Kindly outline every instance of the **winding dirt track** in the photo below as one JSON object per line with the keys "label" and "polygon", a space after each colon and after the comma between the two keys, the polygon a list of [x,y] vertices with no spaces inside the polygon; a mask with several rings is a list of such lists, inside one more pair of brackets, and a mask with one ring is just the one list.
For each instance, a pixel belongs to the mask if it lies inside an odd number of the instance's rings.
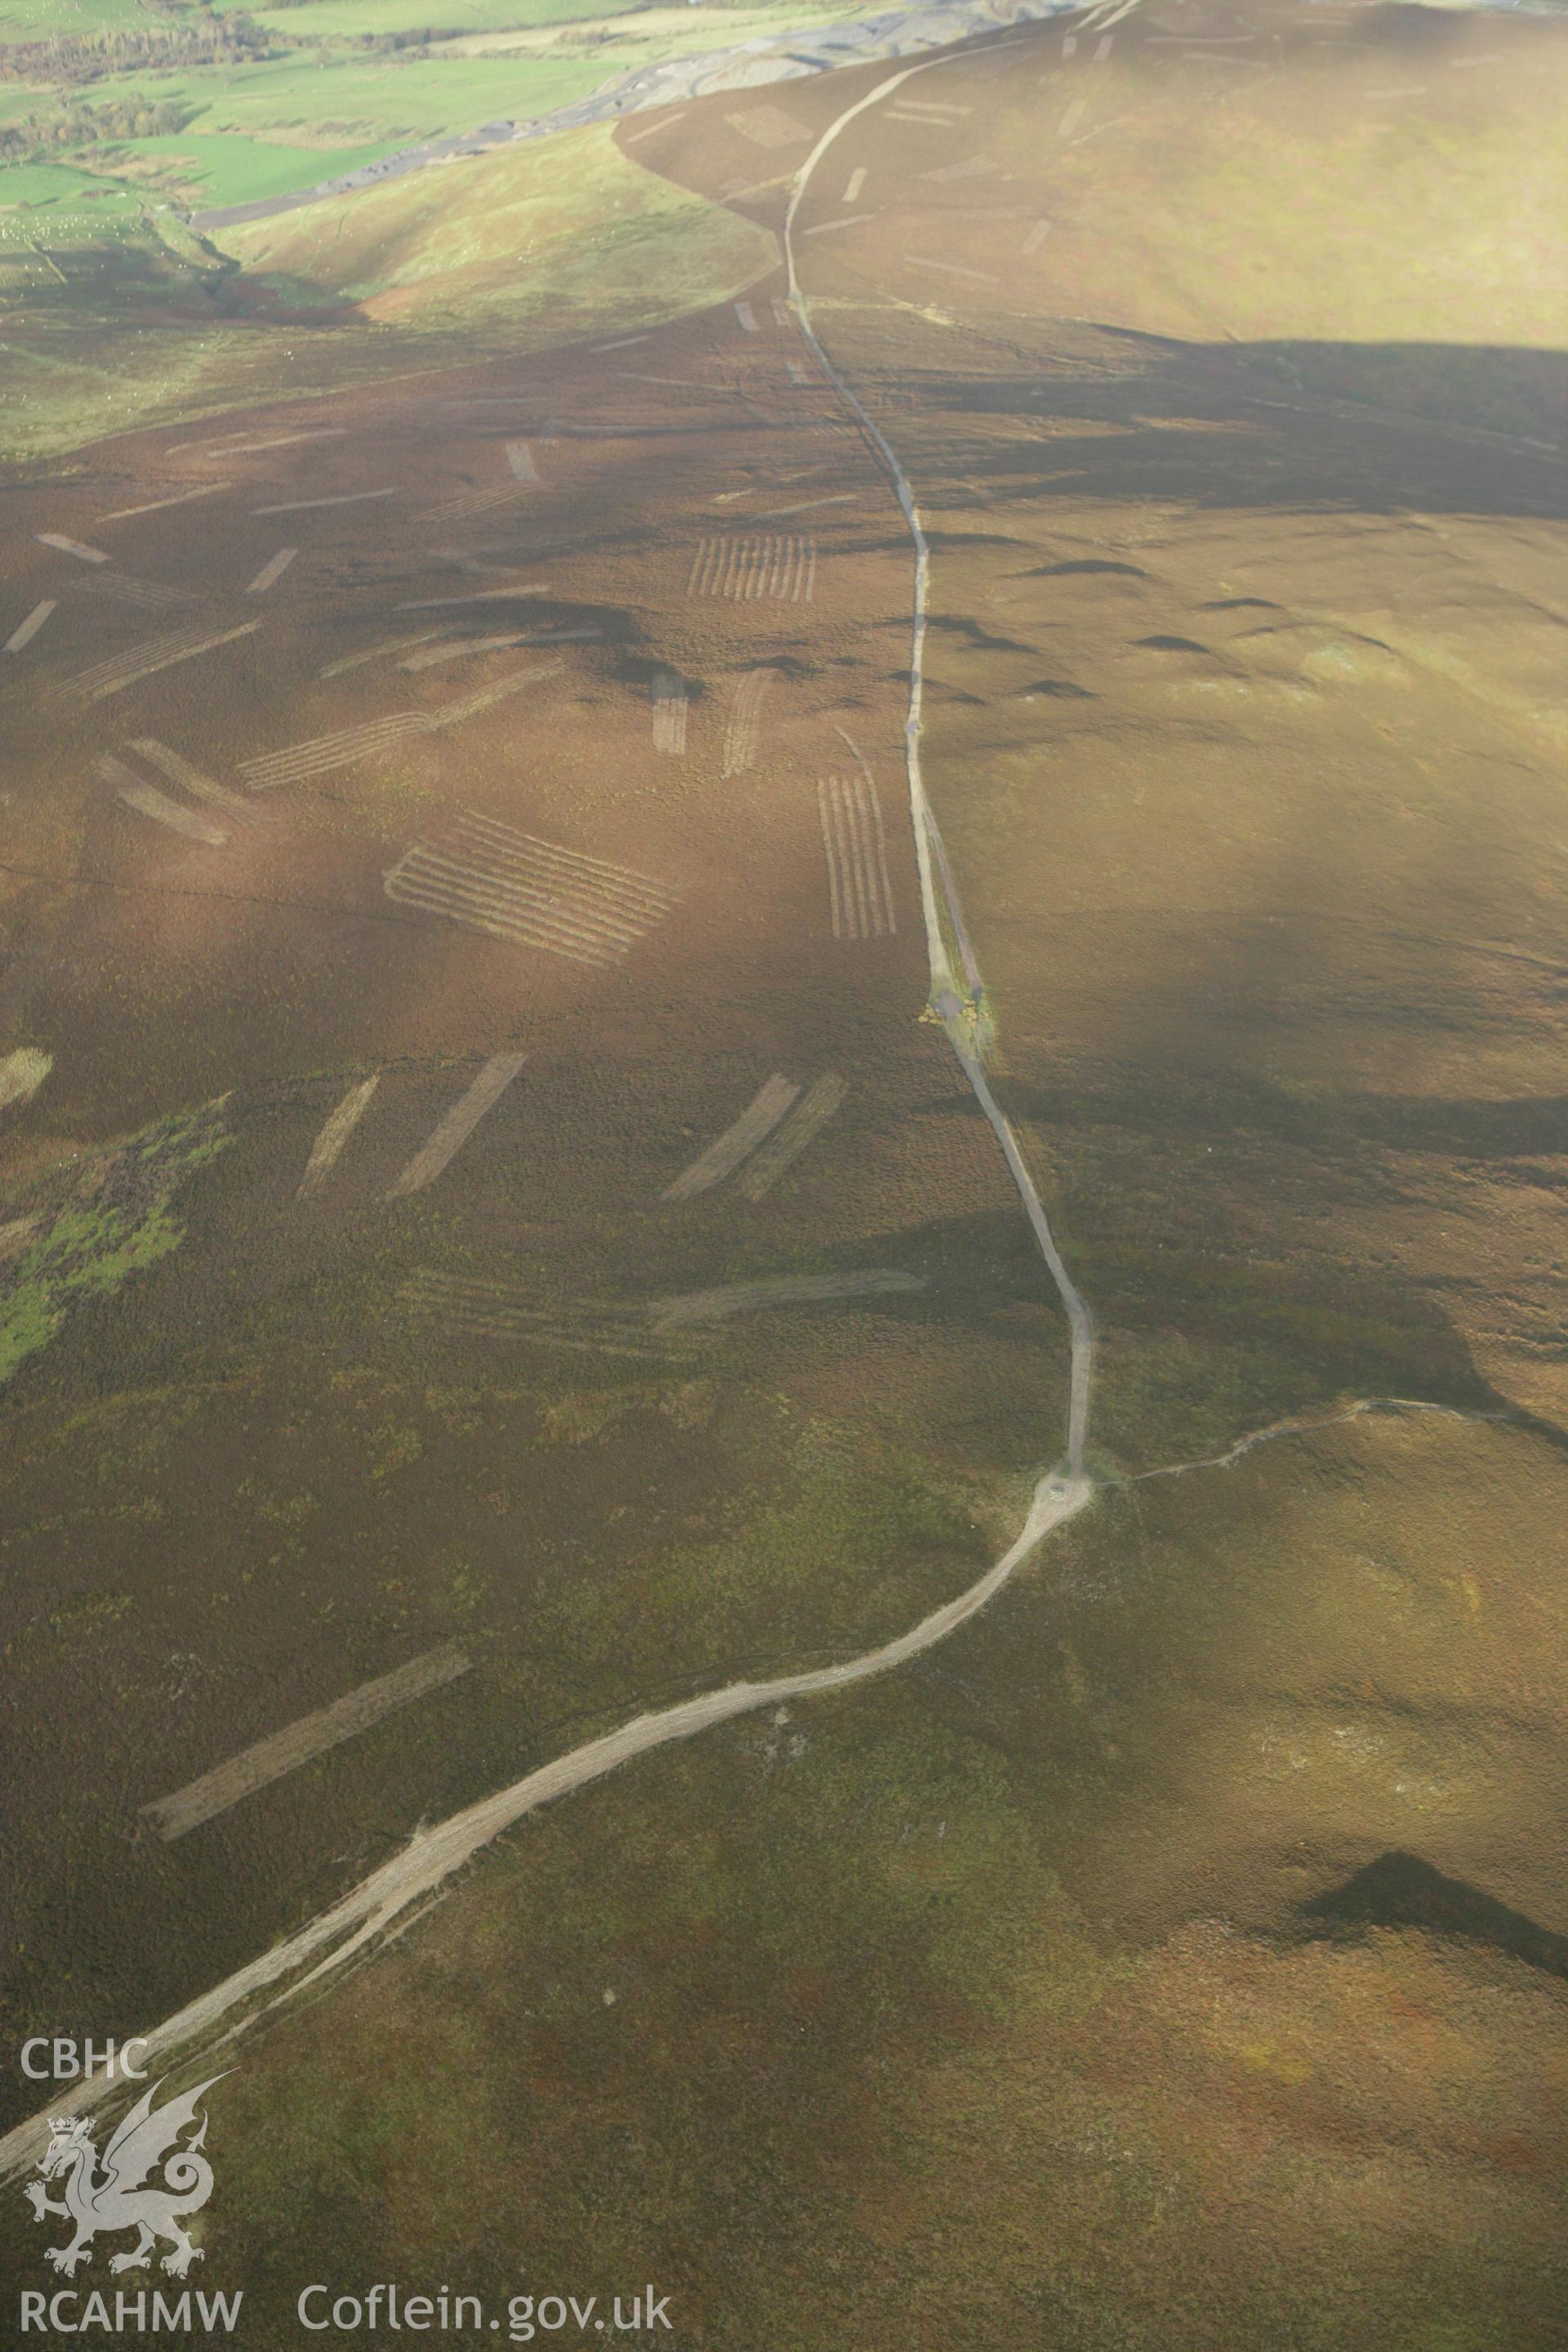
{"label": "winding dirt track", "polygon": [[[1014,1129],[994,1097],[975,1049],[983,987],[946,856],[923,785],[919,754],[931,554],[910,486],[891,446],[829,360],[813,328],[796,271],[793,231],[816,166],[849,122],[939,59],[895,72],[829,125],[803,164],[786,215],[784,240],[791,308],[812,354],[859,425],[898,498],[915,551],[910,689],[904,732],[907,772],[931,975],[931,1001],[1003,1152],[1071,1327],[1071,1377],[1066,1465],[1039,1481],[1017,1538],[973,1586],[891,1641],[845,1663],[757,1683],[739,1683],[632,1720],[428,1829],[316,1918],[142,2037],[148,2069],[228,2045],[251,2024],[405,1929],[450,1877],[494,1839],[539,1807],[600,1779],[633,1759],[742,1715],[845,1687],[892,1670],[943,1642],[987,1605],[1047,1535],[1086,1507],[1095,1491],[1083,1468],[1094,1346],[1090,1311],[1067,1272]],[[48,2116],[39,2115],[0,2138],[0,2179],[34,2165],[48,2138]],[[102,2103],[114,2085],[96,2077],[53,2099],[50,2115],[80,2115]],[[955,940],[963,979],[953,971],[946,942]]]}
{"label": "winding dirt track", "polygon": [[[342,1968],[369,1945],[402,1933],[447,1881],[496,1837],[540,1806],[594,1781],[655,1748],[679,1741],[741,1715],[847,1686],[899,1666],[942,1642],[985,1606],[1047,1533],[1083,1508],[1094,1492],[1087,1479],[1055,1475],[1039,1482],[1019,1537],[974,1585],[883,1646],[842,1664],[755,1684],[739,1683],[654,1714],[639,1716],[611,1734],[580,1747],[434,1828],[417,1832],[406,1847],[314,1920],[143,2036],[142,2066],[152,2070],[199,2047],[206,2053],[230,2043],[258,2018]],[[0,2179],[33,2167],[49,2137],[48,2116],[40,2114],[0,2139]],[[113,2086],[97,2077],[52,2100],[49,2116],[79,2115],[100,2105]],[[256,1997],[280,1987],[268,2000],[256,2004]]]}
{"label": "winding dirt track", "polygon": [[[915,77],[944,62],[937,58],[891,74],[827,126],[803,164],[784,218],[784,245],[791,309],[816,361],[856,418],[894,489],[915,550],[915,565],[909,692],[904,730],[906,768],[931,971],[931,1001],[985,1117],[996,1133],[1034,1234],[1068,1315],[1072,1343],[1067,1463],[1074,1478],[1083,1477],[1094,1349],[1093,1320],[1060,1255],[1042,1202],[1012,1126],[995,1101],[973,1046],[984,989],[950,868],[923,783],[920,752],[930,578],[930,550],[911,487],[891,445],[829,359],[811,323],[808,303],[796,274],[795,225],[816,165],[849,123]],[[964,969],[962,991],[947,953],[943,912]]]}

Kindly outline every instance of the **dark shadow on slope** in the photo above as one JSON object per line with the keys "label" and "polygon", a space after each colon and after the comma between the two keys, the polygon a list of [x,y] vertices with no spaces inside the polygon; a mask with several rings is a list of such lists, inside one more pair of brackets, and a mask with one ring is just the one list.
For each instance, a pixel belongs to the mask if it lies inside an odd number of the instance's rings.
{"label": "dark shadow on slope", "polygon": [[[1108,1328],[1134,1342],[1178,1336],[1191,1350],[1187,1379],[1203,1354],[1237,1367],[1241,1388],[1221,1416],[1225,1443],[1286,1412],[1352,1396],[1395,1396],[1507,1419],[1564,1449],[1568,1436],[1521,1407],[1489,1381],[1443,1298],[1424,1284],[1386,1269],[1366,1268],[1169,1218],[1152,1223],[1107,1211],[1117,1181],[1116,1161],[1079,1150],[1070,1170],[1058,1165],[1047,1144],[1042,1160],[1054,1173],[1048,1193],[1052,1222],[1074,1274]],[[1094,1126],[1105,1114],[1095,1090],[1074,1108],[1070,1079],[1059,1094],[1007,1077],[995,1079],[997,1097],[1026,1139]],[[1121,1108],[1130,1132],[1149,1133],[1151,1103],[1159,1103],[1147,1076],[1131,1080]],[[1376,1167],[1335,1170],[1334,1183],[1374,1199],[1383,1189]],[[1036,1265],[1022,1284],[1012,1275],[1013,1295],[1058,1302],[1044,1269]],[[977,1286],[973,1308],[987,1311],[1000,1286]],[[1213,1131],[1213,1112],[1193,1118],[1190,1140]],[[952,1116],[949,1105],[917,1106],[913,1116]],[[1000,1271],[1001,1232],[987,1240]],[[984,1117],[977,1103],[959,1114],[974,1121]],[[1170,1106],[1160,1103],[1156,1126],[1163,1131]],[[948,1237],[931,1227],[933,1250]],[[889,1263],[927,1263],[904,1254]]]}
{"label": "dark shadow on slope", "polygon": [[1546,1927],[1465,1881],[1447,1876],[1417,1855],[1394,1849],[1381,1855],[1341,1885],[1300,1907],[1309,1941],[1346,1941],[1377,1928],[1414,1928],[1505,1953],[1544,1973],[1568,1980],[1568,1937]]}
{"label": "dark shadow on slope", "polygon": [[[1076,1066],[1057,1085],[1034,1084],[1010,1076],[999,1089],[1014,1117],[1051,1126],[1147,1128],[1158,1078],[1158,1124],[1166,1134],[1199,1143],[1219,1131],[1232,1138],[1250,1135],[1333,1156],[1355,1145],[1386,1152],[1489,1163],[1546,1160],[1552,1168],[1530,1167],[1531,1182],[1549,1186],[1561,1181],[1556,1168],[1568,1139],[1568,1096],[1509,1098],[1385,1095],[1353,1089],[1289,1089],[1254,1072],[1197,1068],[1184,1072],[1109,1062],[1090,1070]],[[1368,1169],[1366,1181],[1386,1191],[1387,1177]]]}
{"label": "dark shadow on slope", "polygon": [[971,646],[983,650],[1014,653],[1037,658],[1038,649],[1023,641],[996,635],[985,629],[983,625],[969,617],[933,612],[929,617],[928,625],[931,632],[962,637]]}
{"label": "dark shadow on slope", "polygon": [[[1568,354],[1516,348],[1311,342],[1189,343],[1110,326],[1096,330],[1093,363],[1076,353],[1058,368],[994,375],[930,373],[900,379],[926,411],[1039,419],[1058,428],[1026,451],[1016,443],[964,453],[969,476],[1007,481],[1009,497],[1028,497],[1031,459],[1041,497],[1089,494],[1120,499],[1189,498],[1195,506],[1376,512],[1407,509],[1559,519],[1568,512],[1568,472],[1561,440],[1568,405]],[[1082,421],[1082,437],[1059,427]]]}

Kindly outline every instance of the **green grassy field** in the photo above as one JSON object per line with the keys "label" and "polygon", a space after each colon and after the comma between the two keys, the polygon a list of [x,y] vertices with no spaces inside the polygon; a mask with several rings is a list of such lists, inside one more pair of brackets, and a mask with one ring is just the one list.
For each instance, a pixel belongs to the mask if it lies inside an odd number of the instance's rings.
{"label": "green grassy field", "polygon": [[0,39],[7,43],[43,40],[56,36],[66,37],[95,34],[105,29],[135,25],[142,18],[141,0],[13,0],[0,14]]}
{"label": "green grassy field", "polygon": [[[489,31],[615,15],[637,5],[637,0],[442,0],[438,10],[427,0],[320,0],[320,5],[298,5],[244,11],[258,22],[298,38],[327,34],[353,36],[437,26],[444,31]],[[147,15],[142,0],[11,0],[0,13],[0,40],[22,43],[147,25]],[[228,0],[228,13],[239,9],[243,0]]]}
{"label": "green grassy field", "polygon": [[451,0],[436,8],[430,0],[310,0],[303,6],[294,0],[293,5],[247,10],[258,24],[295,38],[323,36],[353,37],[371,33],[407,33],[437,26],[443,32],[481,34],[553,26],[637,13],[644,0]]}
{"label": "green grassy field", "polygon": [[[430,0],[326,0],[247,15],[270,47],[268,54],[190,58],[191,28],[210,19],[176,17],[148,37],[144,15],[68,17],[53,4],[29,14],[0,21],[12,40],[115,33],[167,42],[167,61],[133,55],[118,72],[114,54],[83,50],[39,68],[41,79],[0,90],[0,155],[53,158],[142,186],[186,209],[217,208],[289,194],[345,173],[408,144],[470,130],[493,120],[531,120],[583,98],[618,72],[846,13],[828,0],[766,0],[740,8],[641,8],[588,0],[506,0],[436,9]],[[453,37],[517,35],[527,44],[471,57],[450,46]],[[153,106],[179,116],[176,128],[144,121]],[[533,38],[559,27],[563,37],[543,47]]]}
{"label": "green grassy field", "polygon": [[[5,175],[6,205],[0,212],[0,248],[27,237],[42,236],[51,241],[57,233],[70,235],[61,225],[70,219],[88,220],[84,208],[89,203],[100,208],[97,218],[104,213],[138,213],[142,205],[132,187],[67,166],[41,163],[12,166]],[[54,216],[44,222],[26,220],[14,215],[48,207]]]}
{"label": "green grassy field", "polygon": [[[140,183],[155,200],[203,205],[219,189],[226,203],[248,203],[296,192],[305,169],[314,177],[345,173],[395,151],[405,142],[393,135],[307,157],[300,151],[224,132],[198,134],[184,134],[136,142],[134,152]],[[105,168],[111,171],[117,159],[110,158]]]}
{"label": "green grassy field", "polygon": [[322,61],[317,52],[300,51],[225,76],[160,74],[153,84],[133,76],[91,86],[89,104],[117,104],[154,90],[159,102],[182,108],[188,119],[178,131],[147,137],[87,141],[65,152],[94,177],[117,179],[191,210],[239,204],[290,194],[342,174],[411,143],[499,117],[531,117],[584,96],[605,77],[600,65],[536,59],[451,59],[422,68],[391,59]]}

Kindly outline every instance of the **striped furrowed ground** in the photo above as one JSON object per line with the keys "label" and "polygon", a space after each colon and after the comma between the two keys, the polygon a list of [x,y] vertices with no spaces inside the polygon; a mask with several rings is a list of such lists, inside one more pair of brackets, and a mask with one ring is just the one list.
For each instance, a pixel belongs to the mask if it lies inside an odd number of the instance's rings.
{"label": "striped furrowed ground", "polygon": [[254,1745],[171,1795],[141,1809],[142,1815],[165,1842],[176,1839],[409,1703],[468,1672],[470,1661],[456,1643],[447,1643],[359,1688]]}
{"label": "striped furrowed ground", "polygon": [[855,941],[894,934],[897,928],[889,870],[885,827],[874,785],[864,776],[827,775],[817,782],[818,814],[826,871],[832,937]]}
{"label": "striped furrowed ground", "polygon": [[647,1303],[634,1300],[580,1298],[549,1301],[521,1285],[497,1278],[420,1269],[408,1279],[400,1295],[405,1310],[415,1323],[436,1327],[450,1336],[481,1338],[563,1351],[658,1363],[666,1356],[669,1345],[653,1327]]}
{"label": "striped furrowed ground", "polygon": [[848,1095],[847,1083],[832,1072],[818,1078],[741,1173],[737,1181],[742,1191],[753,1201],[759,1200],[772,1188],[815,1139]]}
{"label": "striped furrowed ground", "polygon": [[769,1078],[743,1113],[667,1188],[661,1198],[667,1202],[689,1198],[715,1187],[731,1174],[776,1126],[796,1099],[801,1089],[779,1073]]}
{"label": "striped furrowed ground", "polygon": [[686,592],[689,597],[720,596],[735,602],[771,599],[797,603],[813,601],[817,552],[815,541],[796,535],[763,533],[709,537],[699,542],[689,574]]}
{"label": "striped furrowed ground", "polygon": [[656,677],[651,688],[653,740],[656,751],[668,756],[680,756],[686,752],[689,702],[688,691],[683,679],[663,671]]}
{"label": "striped furrowed ground", "polygon": [[310,780],[379,755],[407,738],[428,730],[430,720],[425,712],[406,711],[390,714],[239,763],[239,773],[252,790],[267,790]]}
{"label": "striped furrowed ground", "polygon": [[765,701],[780,673],[765,666],[748,672],[740,681],[736,688],[723,748],[723,773],[726,778],[748,771],[755,762],[760,746],[763,714]]}
{"label": "striped furrowed ground", "polygon": [[79,583],[84,592],[107,597],[132,607],[151,611],[164,610],[190,600],[188,593],[163,583],[143,581],[132,575],[104,571]]}
{"label": "striped furrowed ground", "polygon": [[89,667],[67,682],[65,691],[78,700],[89,703],[103,699],[162,671],[253,633],[261,624],[252,621],[215,634],[201,624],[164,637],[142,642],[141,646]]}
{"label": "striped furrowed ground", "polygon": [[782,1276],[725,1286],[700,1292],[671,1296],[652,1302],[656,1328],[665,1329],[727,1319],[739,1314],[835,1302],[840,1299],[922,1292],[926,1278],[899,1269],[873,1268],[816,1275]]}
{"label": "striped furrowed ground", "polygon": [[672,908],[678,894],[661,882],[538,837],[471,810],[430,841],[417,844],[385,875],[385,895],[395,902],[522,945],[542,949],[584,964],[606,967],[617,961]]}

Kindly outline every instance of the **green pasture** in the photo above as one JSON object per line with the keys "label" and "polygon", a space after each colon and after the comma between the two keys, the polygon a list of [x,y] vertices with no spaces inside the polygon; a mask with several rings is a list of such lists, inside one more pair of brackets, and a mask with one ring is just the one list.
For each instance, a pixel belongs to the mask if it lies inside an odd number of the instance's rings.
{"label": "green pasture", "polygon": [[18,43],[42,40],[56,37],[89,35],[110,28],[122,28],[143,26],[148,20],[140,0],[7,0],[0,9],[0,43]]}
{"label": "green pasture", "polygon": [[[89,173],[68,166],[48,163],[13,165],[0,174],[0,241],[10,232],[55,236],[57,222],[77,219],[78,208],[91,205],[95,215],[140,210],[136,194],[121,182]],[[47,224],[26,221],[26,212],[47,207],[55,216]]]}
{"label": "green pasture", "polygon": [[113,139],[85,151],[95,172],[145,183],[150,193],[196,209],[242,204],[299,192],[415,143],[496,118],[540,114],[586,94],[605,77],[602,64],[531,59],[451,59],[421,67],[389,59],[349,59],[326,70],[313,58],[296,54],[223,76],[169,74],[99,82],[87,94],[89,102],[106,104],[142,93],[194,109],[191,121],[178,131],[141,139]]}
{"label": "green pasture", "polygon": [[[469,131],[494,120],[531,120],[585,97],[619,71],[844,15],[844,0],[758,0],[741,7],[642,8],[620,0],[304,0],[304,5],[257,11],[255,20],[280,46],[278,55],[238,62],[145,65],[56,87],[0,85],[0,127],[35,123],[46,150],[94,173],[141,184],[150,199],[209,210],[298,193],[409,145]],[[545,52],[520,48],[468,58],[440,47],[368,52],[353,45],[363,37],[423,32],[444,36],[530,30],[608,16],[621,20],[610,32]],[[10,18],[11,38],[162,26],[176,37],[184,19],[119,9],[119,0],[14,0],[26,21]],[[180,129],[138,138],[123,118],[127,108],[174,108],[186,118]],[[102,117],[97,135],[83,121],[96,110]]]}
{"label": "green pasture", "polygon": [[143,167],[167,158],[170,176],[159,194],[163,202],[177,189],[184,208],[247,203],[295,193],[321,180],[336,177],[395,151],[408,142],[397,136],[337,149],[311,151],[259,142],[239,134],[187,132],[116,145],[115,155],[142,158]]}
{"label": "green pasture", "polygon": [[[292,39],[324,37],[353,37],[374,34],[424,32],[432,28],[451,35],[495,33],[611,16],[637,11],[644,0],[306,0],[306,5],[249,8],[246,13],[269,32]],[[714,11],[696,6],[691,12],[695,19],[712,21]],[[714,34],[715,46],[728,36]]]}
{"label": "green pasture", "polygon": [[[0,126],[38,111],[40,107],[40,91],[33,86],[16,82],[0,83]],[[8,201],[9,173],[0,173],[0,190],[7,192],[0,194],[0,202]]]}
{"label": "green pasture", "polygon": [[[327,34],[349,37],[432,28],[451,33],[498,31],[617,14],[639,0],[306,0],[308,5],[245,10],[261,25],[292,39]],[[0,10],[0,42],[27,42],[92,34],[108,29],[142,29],[160,21],[178,25],[179,16],[151,19],[142,0],[5,0]],[[227,0],[218,13],[244,6],[244,0]],[[693,8],[693,16],[720,16],[720,10]]]}
{"label": "green pasture", "polygon": [[224,72],[137,74],[97,82],[82,94],[89,105],[109,105],[140,97],[192,110],[184,129],[153,137],[114,139],[76,152],[99,171],[147,181],[161,194],[200,208],[247,203],[306,189],[406,146],[500,118],[532,117],[581,98],[599,85],[609,69],[602,57],[565,60],[523,57],[420,59],[298,52]]}
{"label": "green pasture", "polygon": [[300,133],[300,145],[316,145],[336,122],[374,123],[378,135],[422,139],[474,127],[498,116],[543,111],[599,84],[605,71],[594,58],[562,60],[529,56],[423,58],[418,52],[370,56],[335,49],[302,50],[214,73],[199,70],[108,78],[85,93],[89,101],[108,103],[144,96],[194,110],[186,132]]}

